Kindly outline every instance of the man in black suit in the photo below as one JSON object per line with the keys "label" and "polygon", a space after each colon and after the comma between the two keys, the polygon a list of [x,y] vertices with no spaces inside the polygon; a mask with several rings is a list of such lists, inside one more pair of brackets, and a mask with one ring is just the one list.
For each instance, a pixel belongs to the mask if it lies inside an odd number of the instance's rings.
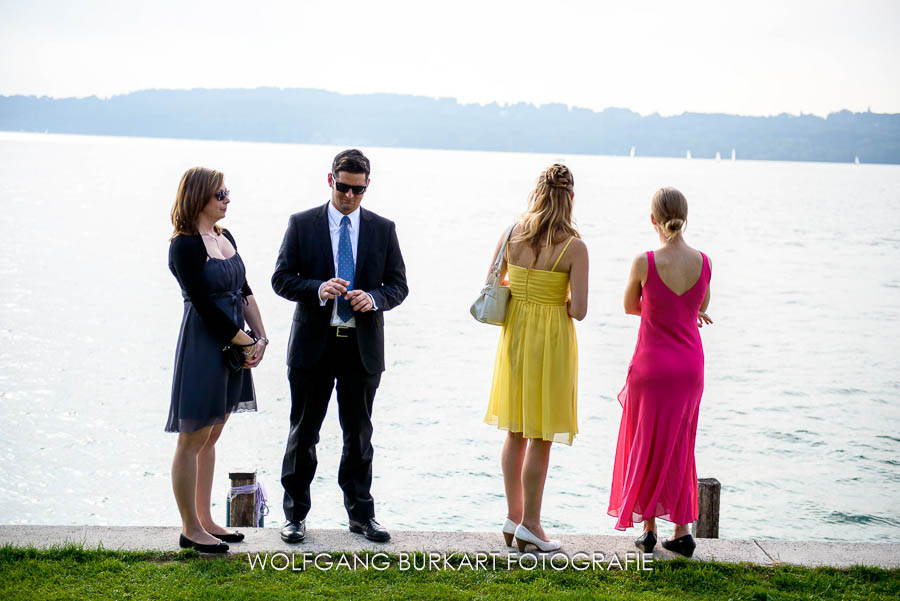
{"label": "man in black suit", "polygon": [[287,354],[288,376],[291,392],[291,426],[283,462],[281,480],[285,491],[283,505],[287,521],[280,535],[287,543],[301,542],[305,536],[305,519],[311,506],[310,487],[317,465],[315,444],[336,381],[339,418],[343,434],[343,449],[338,475],[349,520],[350,531],[364,534],[370,541],[383,542],[390,540],[389,532],[375,521],[374,503],[371,494],[373,448],[371,444],[373,400],[384,368],[383,312],[398,306],[408,294],[404,264],[393,222],[359,206],[369,183],[370,163],[359,150],[346,150],[335,156],[328,178],[332,198],[325,205],[292,215],[281,246],[272,283],[275,293],[296,303]]}

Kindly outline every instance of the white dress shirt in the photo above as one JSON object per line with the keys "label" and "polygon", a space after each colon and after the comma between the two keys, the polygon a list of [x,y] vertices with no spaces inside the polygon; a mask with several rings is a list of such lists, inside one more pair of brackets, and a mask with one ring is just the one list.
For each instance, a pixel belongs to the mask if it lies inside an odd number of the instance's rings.
{"label": "white dress shirt", "polygon": [[[328,220],[334,264],[334,273],[338,274],[338,255],[340,236],[341,221],[344,216],[330,201],[327,208]],[[357,252],[359,235],[360,213],[360,208],[358,207],[347,216],[350,221],[348,228],[355,270],[357,262]],[[355,327],[355,317],[351,317],[349,321],[345,322],[337,315],[337,299],[335,299],[331,321],[331,326]],[[328,300],[322,300],[321,289],[324,283],[319,288],[320,306],[324,306]],[[374,299],[371,294],[367,294],[371,300],[373,306],[371,310],[377,310]]]}

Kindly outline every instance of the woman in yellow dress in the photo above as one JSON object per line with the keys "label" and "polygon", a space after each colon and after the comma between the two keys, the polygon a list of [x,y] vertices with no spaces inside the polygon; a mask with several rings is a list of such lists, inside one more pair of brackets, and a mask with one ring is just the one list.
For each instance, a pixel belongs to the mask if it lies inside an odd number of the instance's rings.
{"label": "woman in yellow dress", "polygon": [[[577,346],[573,319],[582,320],[586,314],[588,281],[588,251],[573,223],[574,177],[565,165],[554,164],[542,172],[529,198],[528,209],[518,220],[510,233],[501,265],[501,278],[508,277],[511,295],[496,355],[490,400],[484,422],[508,431],[501,458],[508,509],[507,518],[502,530],[509,547],[514,539],[521,552],[531,543],[543,552],[560,549],[560,541],[546,537],[540,522],[541,506],[551,444],[556,441],[571,445],[577,430]],[[507,235],[505,231],[493,254],[492,267],[504,245]]]}

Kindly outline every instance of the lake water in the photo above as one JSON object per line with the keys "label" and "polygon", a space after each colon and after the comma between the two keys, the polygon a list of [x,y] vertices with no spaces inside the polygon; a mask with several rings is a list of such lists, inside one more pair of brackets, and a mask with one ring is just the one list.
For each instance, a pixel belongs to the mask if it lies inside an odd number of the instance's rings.
{"label": "lake water", "polygon": [[[698,475],[721,480],[721,537],[875,541],[900,540],[900,166],[635,158],[367,148],[374,170],[364,206],[394,220],[407,266],[410,296],[386,316],[387,368],[375,402],[375,479],[373,487],[378,519],[390,529],[498,530],[506,513],[498,454],[505,434],[482,423],[499,329],[474,322],[467,309],[481,287],[493,247],[506,226],[522,211],[537,173],[550,162],[564,160],[576,175],[576,217],[592,258],[588,316],[576,326],[579,344],[579,433],[572,447],[554,446],[545,494],[543,520],[550,533],[616,533],[606,511],[620,409],[617,399],[636,340],[639,318],[623,314],[620,296],[632,256],[659,245],[649,222],[649,198],[662,185],[678,186],[690,201],[687,241],[710,255],[713,265],[711,315],[716,324],[701,331],[706,353],[706,381],[696,445]],[[284,359],[293,306],[273,293],[269,281],[289,214],[328,201],[326,176],[337,147],[0,133],[0,335],[0,524],[178,525],[179,519],[171,491],[170,464],[176,436],[162,432],[169,404],[173,357],[182,311],[179,287],[167,268],[169,212],[181,173],[196,163],[223,170],[233,198],[225,224],[235,235],[272,344],[254,374],[260,412],[234,416],[219,443],[214,512],[223,519],[228,470],[257,469],[273,506],[265,525],[275,527],[283,520],[279,476],[290,404]],[[341,441],[334,402],[322,432],[309,528],[345,528],[345,517],[336,477]]]}

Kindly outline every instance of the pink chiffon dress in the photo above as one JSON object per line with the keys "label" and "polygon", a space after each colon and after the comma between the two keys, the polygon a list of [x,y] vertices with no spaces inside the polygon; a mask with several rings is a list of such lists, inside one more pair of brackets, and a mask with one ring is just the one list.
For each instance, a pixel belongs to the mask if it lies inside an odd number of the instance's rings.
{"label": "pink chiffon dress", "polygon": [[645,519],[659,517],[680,525],[696,521],[699,513],[697,480],[694,450],[700,404],[704,383],[704,355],[696,318],[707,291],[711,274],[708,258],[701,252],[703,264],[699,280],[682,295],[675,294],[660,278],[655,265],[654,254],[651,250],[648,255],[648,275],[641,292],[641,321],[635,351],[627,373],[625,385],[617,397],[623,408],[615,457],[608,514],[617,518],[615,529],[624,530]]}

